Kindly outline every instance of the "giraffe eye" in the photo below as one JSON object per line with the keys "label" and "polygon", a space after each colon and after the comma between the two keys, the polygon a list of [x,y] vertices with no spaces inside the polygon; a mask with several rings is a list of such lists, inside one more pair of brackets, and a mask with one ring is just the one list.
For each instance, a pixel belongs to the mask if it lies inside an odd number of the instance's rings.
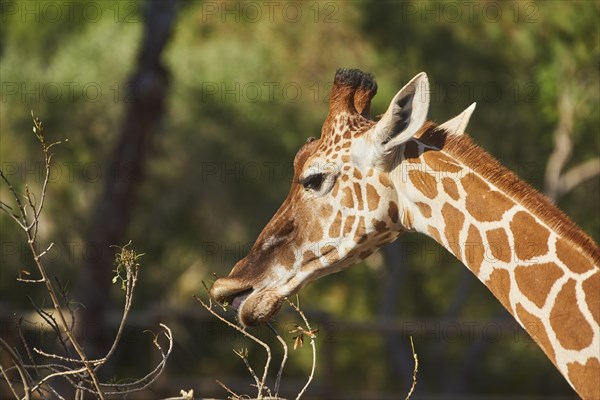
{"label": "giraffe eye", "polygon": [[303,179],[301,183],[305,189],[309,189],[317,191],[320,190],[321,187],[324,181],[324,174],[320,173],[318,173],[309,176]]}

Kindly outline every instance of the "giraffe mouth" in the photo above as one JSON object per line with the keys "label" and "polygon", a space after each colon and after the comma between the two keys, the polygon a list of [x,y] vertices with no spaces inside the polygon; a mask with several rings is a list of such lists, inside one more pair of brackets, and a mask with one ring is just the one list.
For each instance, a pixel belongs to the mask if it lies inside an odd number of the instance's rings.
{"label": "giraffe mouth", "polygon": [[234,310],[239,311],[245,300],[252,294],[253,290],[254,289],[248,289],[244,291],[237,294],[232,297],[231,297],[226,301],[231,305]]}
{"label": "giraffe mouth", "polygon": [[283,298],[277,290],[273,289],[256,289],[252,287],[240,287],[236,281],[229,278],[221,278],[214,283],[211,289],[211,297],[221,304],[229,304],[237,313],[239,322],[245,326],[254,326],[266,323],[273,318],[280,308]]}

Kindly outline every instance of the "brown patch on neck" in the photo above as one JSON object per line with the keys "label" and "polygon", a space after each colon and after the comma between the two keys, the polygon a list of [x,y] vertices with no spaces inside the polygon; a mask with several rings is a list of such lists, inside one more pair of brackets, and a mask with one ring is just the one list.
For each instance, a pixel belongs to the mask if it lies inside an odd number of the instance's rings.
{"label": "brown patch on neck", "polygon": [[488,244],[492,254],[493,260],[496,260],[508,263],[512,257],[512,249],[511,249],[508,241],[508,237],[505,230],[502,228],[498,228],[487,231],[487,236]]}
{"label": "brown patch on neck", "polygon": [[538,307],[543,308],[551,288],[558,279],[564,275],[563,271],[554,263],[541,263],[543,264],[519,265],[515,269],[515,276],[517,285],[522,293]]}
{"label": "brown patch on neck", "polygon": [[530,260],[548,253],[549,249],[548,244],[550,233],[548,229],[539,224],[533,217],[524,211],[519,211],[514,216],[510,223],[510,228],[512,232],[514,240],[514,247],[515,255],[521,260]]}
{"label": "brown patch on neck", "polygon": [[480,233],[474,225],[470,225],[469,227],[467,239],[465,246],[465,251],[466,263],[474,274],[478,276],[485,255],[484,252],[484,247]]}
{"label": "brown patch on neck", "polygon": [[442,209],[442,215],[444,220],[445,226],[444,234],[452,251],[456,258],[460,260],[462,259],[461,252],[461,248],[459,242],[459,235],[464,223],[465,217],[460,211],[448,203],[445,203]]}
{"label": "brown patch on neck", "polygon": [[535,340],[552,362],[556,365],[555,353],[549,339],[542,321],[534,315],[528,312],[521,304],[516,304],[516,314],[521,322],[522,325],[533,339]]}
{"label": "brown patch on neck", "polygon": [[438,194],[436,178],[432,175],[426,172],[415,169],[408,170],[408,175],[409,179],[414,187],[429,199],[433,199],[437,197]]}
{"label": "brown patch on neck", "polygon": [[451,179],[447,177],[443,177],[445,178],[442,178],[442,183],[444,191],[454,200],[457,201],[459,198],[459,194],[457,186],[455,182]]}
{"label": "brown patch on neck", "polygon": [[460,180],[466,193],[466,198],[465,203],[467,212],[477,220],[483,222],[491,222],[500,220],[505,212],[514,206],[514,203],[501,193],[491,189],[483,180],[473,173],[469,173]]}
{"label": "brown patch on neck", "polygon": [[442,244],[442,243],[439,231],[434,227],[430,225],[429,227],[428,225],[428,231],[429,235],[439,243]]}
{"label": "brown patch on neck", "polygon": [[566,240],[559,238],[556,244],[556,252],[559,259],[572,271],[580,274],[584,273],[588,271],[593,267],[586,258],[582,255],[576,249],[572,248]]}
{"label": "brown patch on neck", "polygon": [[567,364],[568,370],[568,378],[576,389],[578,394],[584,399],[600,399],[600,362],[598,358],[591,358],[586,361],[585,365],[575,362]]}
{"label": "brown patch on neck", "polygon": [[582,285],[583,290],[585,294],[585,300],[589,310],[596,323],[600,324],[600,271],[597,272],[584,281]]}
{"label": "brown patch on neck", "polygon": [[555,300],[554,306],[550,314],[550,324],[556,334],[557,339],[564,348],[570,350],[580,350],[587,347],[591,344],[594,333],[589,323],[578,308],[575,289],[576,283],[572,278],[563,285]]}
{"label": "brown patch on neck", "polygon": [[509,273],[503,269],[494,269],[485,283],[486,285],[498,299],[506,309],[513,313],[509,297],[509,295],[511,288],[511,282]]}

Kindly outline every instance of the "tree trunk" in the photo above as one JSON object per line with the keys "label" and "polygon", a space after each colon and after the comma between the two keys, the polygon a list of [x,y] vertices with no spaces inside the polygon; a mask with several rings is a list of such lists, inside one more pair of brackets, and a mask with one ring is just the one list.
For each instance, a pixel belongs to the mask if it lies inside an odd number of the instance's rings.
{"label": "tree trunk", "polygon": [[127,109],[112,160],[107,166],[104,183],[104,187],[92,214],[93,218],[86,240],[88,248],[95,248],[97,255],[86,260],[79,279],[77,299],[85,306],[80,316],[78,333],[90,357],[99,356],[109,347],[110,334],[104,325],[106,309],[109,304],[109,292],[115,251],[110,245],[122,245],[127,241],[124,237],[135,202],[137,189],[143,178],[145,156],[152,134],[164,111],[169,79],[168,71],[161,63],[160,56],[172,33],[176,15],[177,1],[147,1],[144,5],[144,31],[143,42],[138,55],[136,69],[125,87],[129,90]]}

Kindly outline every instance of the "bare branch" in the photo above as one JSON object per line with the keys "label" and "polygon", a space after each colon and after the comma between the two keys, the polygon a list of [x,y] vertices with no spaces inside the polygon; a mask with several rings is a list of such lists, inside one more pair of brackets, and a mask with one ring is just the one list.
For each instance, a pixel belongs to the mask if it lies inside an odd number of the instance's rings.
{"label": "bare branch", "polygon": [[37,366],[32,353],[29,345],[25,339],[22,329],[22,318],[17,319],[16,315],[14,315],[15,323],[19,337],[28,357],[29,361],[34,365],[34,369],[37,376],[40,376]]}
{"label": "bare branch", "polygon": [[[22,223],[20,217],[12,212],[12,208],[5,203],[1,201],[0,202],[0,210],[4,211],[20,226],[23,230],[27,230],[28,229],[25,224]],[[0,173],[1,175],[1,171],[0,169]]]}
{"label": "bare branch", "polygon": [[[20,218],[19,225],[23,228],[28,225],[24,208],[19,195],[14,188],[10,182],[6,177],[0,168],[0,177],[7,185],[14,198],[18,208],[21,215],[16,218]],[[11,212],[10,215],[14,215]],[[3,205],[6,203],[2,203]]]}
{"label": "bare branch", "polygon": [[[24,399],[29,400],[31,395],[31,390],[30,386],[29,377],[26,371],[21,362],[20,358],[4,339],[0,338],[0,346],[8,353],[11,358],[13,363],[19,374],[21,378],[21,382],[23,386],[24,394]],[[8,378],[6,382],[9,382]]]}
{"label": "bare branch", "polygon": [[576,108],[571,94],[564,88],[559,95],[557,107],[559,118],[554,134],[554,149],[547,162],[545,176],[544,191],[554,202],[583,182],[596,176],[600,175],[600,158],[595,158],[584,162],[564,172],[565,166],[571,156],[573,145],[571,137],[574,131],[575,116]]}
{"label": "bare branch", "polygon": [[13,385],[12,384],[11,380],[8,376],[7,373],[4,368],[0,364],[0,371],[1,373],[8,385],[15,398],[16,399],[20,399],[20,396],[17,394],[15,389]]}
{"label": "bare branch", "polygon": [[59,341],[65,352],[65,353],[70,354],[70,352],[61,332],[60,328],[58,324],[52,315],[36,305],[32,298],[28,295],[27,297],[30,303],[38,315],[43,318],[55,333]]}
{"label": "bare branch", "polygon": [[600,158],[593,158],[578,165],[570,169],[561,176],[558,183],[557,193],[557,197],[563,196],[572,190],[577,186],[586,180],[591,179],[599,175],[600,175]]}
{"label": "bare branch", "polygon": [[55,377],[63,376],[68,375],[76,375],[86,371],[87,370],[86,366],[78,369],[68,369],[64,371],[60,372],[56,372],[48,375],[41,380],[33,387],[32,391],[35,391],[39,389],[44,383]]}
{"label": "bare branch", "polygon": [[557,105],[559,118],[557,126],[554,132],[554,148],[547,162],[545,176],[545,192],[551,199],[556,200],[558,192],[558,186],[562,170],[569,159],[571,155],[573,145],[570,136],[572,135],[574,123],[574,105],[570,95],[564,89],[559,96]]}
{"label": "bare branch", "polygon": [[[147,388],[160,376],[173,349],[173,336],[171,330],[163,323],[161,332],[154,335],[153,343],[161,355],[161,361],[144,377],[125,384],[100,383],[96,371],[110,359],[121,339],[128,316],[133,303],[133,297],[139,273],[139,265],[136,260],[140,256],[132,250],[121,249],[120,257],[117,261],[117,276],[122,280],[125,293],[124,311],[113,343],[105,357],[95,360],[89,360],[74,335],[75,317],[68,294],[68,288],[55,276],[55,285],[50,279],[42,260],[53,247],[51,242],[44,251],[38,252],[37,237],[39,220],[47,192],[52,155],[48,150],[59,142],[46,145],[41,121],[32,114],[34,125],[34,132],[41,144],[44,157],[45,171],[44,181],[39,199],[25,186],[24,202],[0,169],[1,180],[6,183],[15,200],[18,213],[6,203],[0,201],[0,209],[8,213],[25,232],[30,252],[40,275],[39,279],[24,278],[31,273],[22,270],[16,281],[27,283],[44,283],[52,304],[51,311],[38,306],[28,297],[35,311],[48,325],[57,337],[67,356],[50,353],[37,348],[31,349],[24,336],[21,325],[23,320],[15,317],[15,321],[20,340],[27,353],[30,364],[24,364],[17,351],[10,348],[4,340],[0,339],[1,348],[8,352],[13,362],[13,366],[6,368],[2,367],[0,378],[6,380],[13,393],[18,398],[16,387],[8,374],[14,371],[19,373],[26,400],[33,394],[37,396],[65,399],[49,384],[54,378],[64,378],[75,390],[75,399],[84,399],[84,393],[89,393],[102,400],[105,395],[124,395]],[[55,363],[38,364],[33,353],[59,361]],[[164,349],[159,340],[162,333],[167,338],[168,346]],[[63,301],[71,317],[71,323],[67,323],[66,312],[61,305]],[[190,398],[188,393],[182,392],[182,397]],[[75,351],[77,358],[72,355],[70,345]],[[35,372],[36,379],[32,378],[29,371]],[[50,372],[42,377],[42,370]],[[115,390],[110,392],[104,389]]]}

